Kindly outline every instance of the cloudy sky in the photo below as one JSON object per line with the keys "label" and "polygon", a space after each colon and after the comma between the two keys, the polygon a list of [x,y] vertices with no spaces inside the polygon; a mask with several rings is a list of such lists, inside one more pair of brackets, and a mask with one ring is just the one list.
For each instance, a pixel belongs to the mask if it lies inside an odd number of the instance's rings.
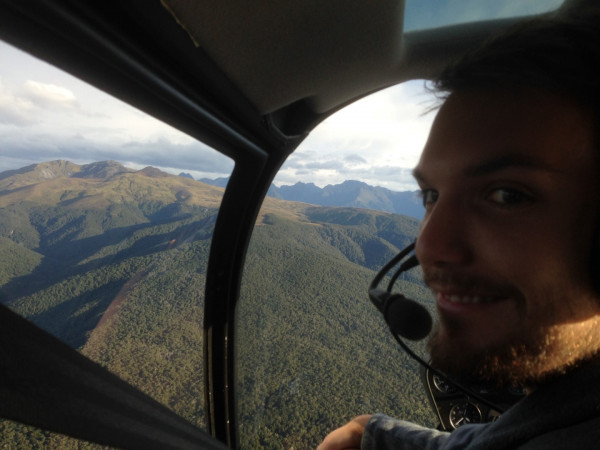
{"label": "cloudy sky", "polygon": [[[113,159],[136,169],[151,165],[173,173],[188,172],[197,178],[204,177],[216,178],[228,175],[233,166],[230,160],[174,129],[89,86],[75,78],[0,41],[0,171],[19,168],[37,162],[60,159],[81,163]],[[397,190],[413,188],[410,172],[422,147],[433,114],[423,115],[432,97],[423,93],[423,82],[414,82],[373,95],[339,112],[320,125],[287,162],[276,180],[276,184],[292,184],[298,181],[312,182],[320,186],[339,183],[349,178]]]}
{"label": "cloudy sky", "polygon": [[[214,178],[228,176],[233,166],[230,160],[176,130],[52,67],[0,41],[0,171],[14,169],[38,162],[65,158],[79,164],[111,159],[137,169],[151,165],[175,174],[185,171],[197,178],[205,177]],[[424,91],[422,80],[394,87],[365,98],[337,113],[318,126],[288,160],[275,180],[276,184],[292,184],[298,181],[315,183],[321,187],[351,179],[395,190],[410,190],[416,188],[410,173],[416,163],[435,113],[424,114],[435,104],[435,99]],[[439,6],[423,9],[419,0],[409,0],[407,14],[410,28],[419,28],[421,20],[431,24],[442,19],[446,22],[458,21],[466,17],[473,19],[493,15],[499,17],[513,14],[515,6],[531,13],[540,1],[534,0],[483,2],[479,0],[431,0]],[[549,0],[557,5],[561,0]]]}
{"label": "cloudy sky", "polygon": [[394,87],[365,98],[336,113],[317,127],[288,160],[280,172],[276,181],[287,185],[296,181],[313,182],[318,185],[335,184],[347,179],[363,181],[372,185],[386,187],[393,190],[405,190],[417,188],[410,174],[417,161],[427,136],[434,113],[425,114],[437,102],[431,94],[426,93],[423,81],[416,81]]}

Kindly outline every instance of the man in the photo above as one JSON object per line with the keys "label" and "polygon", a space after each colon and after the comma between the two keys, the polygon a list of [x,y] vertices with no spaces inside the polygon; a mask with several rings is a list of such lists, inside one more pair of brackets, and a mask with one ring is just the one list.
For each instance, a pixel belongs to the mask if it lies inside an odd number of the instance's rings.
{"label": "man", "polygon": [[600,154],[598,130],[600,115],[600,17],[533,20],[497,38],[444,72],[435,85],[446,94],[414,174],[422,190],[426,214],[415,246],[428,285],[435,295],[440,321],[430,340],[432,365],[466,382],[471,377],[498,385],[523,385],[531,393],[494,423],[466,425],[449,434],[380,415],[361,416],[327,436],[320,448],[388,448],[412,449],[593,448],[600,446],[600,277]]}

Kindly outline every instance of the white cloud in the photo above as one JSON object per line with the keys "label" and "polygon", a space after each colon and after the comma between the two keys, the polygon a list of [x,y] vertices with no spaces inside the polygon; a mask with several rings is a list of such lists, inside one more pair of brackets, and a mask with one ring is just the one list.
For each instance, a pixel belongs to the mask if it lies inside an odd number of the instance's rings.
{"label": "white cloud", "polygon": [[5,85],[0,77],[0,124],[5,124],[14,125],[19,127],[32,125],[35,121],[33,114],[35,106],[31,101],[14,95]]}
{"label": "white cloud", "polygon": [[200,143],[195,141],[185,144],[174,143],[164,138],[149,142],[130,141],[123,144],[100,144],[79,134],[61,138],[59,142],[51,136],[43,134],[29,134],[20,138],[13,135],[0,135],[0,146],[3,150],[0,159],[0,171],[22,167],[10,165],[22,160],[25,154],[30,159],[30,163],[59,159],[65,159],[80,164],[106,160],[115,160],[135,168],[142,168],[148,166],[153,166],[177,174],[182,171],[193,171],[205,174],[215,173],[215,177],[228,175],[233,168],[232,160]]}
{"label": "white cloud", "polygon": [[433,95],[426,92],[422,80],[393,87],[360,100],[338,112],[320,124],[285,163],[276,179],[277,184],[292,184],[298,181],[313,182],[318,185],[336,184],[348,179],[353,179],[397,190],[415,189],[416,185],[410,174],[418,159],[425,142],[434,114],[426,114],[437,102]]}
{"label": "white cloud", "polygon": [[32,80],[27,80],[24,84],[24,88],[27,96],[30,98],[32,102],[39,106],[54,108],[75,108],[79,106],[76,98],[72,91],[64,87],[49,83],[44,83]]}

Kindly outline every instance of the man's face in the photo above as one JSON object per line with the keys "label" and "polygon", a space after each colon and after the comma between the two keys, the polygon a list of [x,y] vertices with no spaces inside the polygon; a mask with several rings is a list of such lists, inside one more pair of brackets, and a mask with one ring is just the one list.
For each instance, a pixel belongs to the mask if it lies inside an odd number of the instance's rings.
{"label": "man's face", "polygon": [[590,358],[600,347],[600,300],[594,288],[591,273],[591,249],[598,225],[599,164],[594,147],[594,125],[591,113],[561,97],[533,90],[517,92],[491,92],[473,91],[452,94],[439,111],[419,163],[414,172],[423,192],[426,211],[416,246],[416,253],[425,274],[425,281],[435,294],[440,323],[430,343],[433,364],[456,375],[472,374],[501,383],[536,383],[580,360]]}

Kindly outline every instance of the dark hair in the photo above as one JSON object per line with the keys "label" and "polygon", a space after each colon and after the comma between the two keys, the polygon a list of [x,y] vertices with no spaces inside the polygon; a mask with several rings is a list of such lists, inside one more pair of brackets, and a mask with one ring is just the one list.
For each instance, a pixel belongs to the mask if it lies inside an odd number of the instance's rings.
{"label": "dark hair", "polygon": [[470,89],[508,89],[537,88],[565,95],[580,104],[589,106],[594,110],[596,117],[600,117],[600,14],[588,10],[587,14],[578,17],[566,14],[561,15],[557,14],[521,22],[488,41],[480,48],[466,55],[460,60],[446,68],[433,83],[433,87],[443,99],[455,91]]}

